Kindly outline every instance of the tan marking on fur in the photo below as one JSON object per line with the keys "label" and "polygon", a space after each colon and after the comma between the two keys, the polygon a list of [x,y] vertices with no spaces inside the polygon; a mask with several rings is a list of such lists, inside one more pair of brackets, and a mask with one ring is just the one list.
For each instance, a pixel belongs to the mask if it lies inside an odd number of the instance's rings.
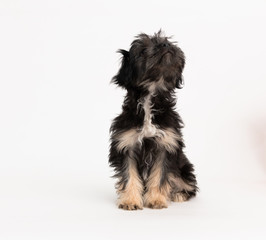
{"label": "tan marking on fur", "polygon": [[177,151],[175,150],[179,147],[178,142],[181,138],[173,129],[169,128],[168,129],[162,130],[162,134],[158,139],[158,143],[164,147],[167,151],[173,153]]}
{"label": "tan marking on fur", "polygon": [[139,134],[138,134],[136,129],[131,129],[127,131],[121,133],[116,136],[115,137],[115,138],[118,142],[117,147],[118,151],[128,150],[130,148],[134,146],[138,139]]}
{"label": "tan marking on fur", "polygon": [[160,90],[160,89],[168,91],[167,90],[163,77],[161,77],[158,81],[154,82],[154,81],[151,82],[148,80],[141,83],[140,82],[140,86],[144,86],[146,88],[151,92],[151,91]]}
{"label": "tan marking on fur", "polygon": [[194,189],[194,187],[184,182],[182,178],[176,177],[171,174],[169,176],[169,180],[172,185],[174,185],[173,187],[178,189],[180,191],[193,191]]}
{"label": "tan marking on fur", "polygon": [[143,185],[138,173],[136,166],[136,162],[132,159],[128,157],[128,181],[124,190],[121,189],[121,186],[117,188],[117,191],[119,195],[118,202],[118,206],[123,209],[128,210],[142,209],[143,207],[143,201],[142,197],[143,189]]}
{"label": "tan marking on fur", "polygon": [[152,208],[166,208],[167,206],[167,202],[169,199],[171,189],[170,185],[166,182],[162,187],[160,183],[162,172],[162,164],[163,158],[166,154],[161,154],[160,158],[157,161],[153,167],[152,167],[150,175],[148,178],[147,185],[146,183],[147,190],[146,194],[144,196],[144,202],[145,206]]}
{"label": "tan marking on fur", "polygon": [[183,193],[175,193],[172,197],[172,199],[171,200],[175,202],[182,202],[187,201],[187,196]]}
{"label": "tan marking on fur", "polygon": [[174,153],[179,146],[178,145],[178,140],[180,140],[180,138],[174,130],[170,128],[163,130],[158,129],[153,125],[151,123],[145,124],[144,125],[141,131],[137,131],[136,129],[132,129],[119,134],[114,138],[118,141],[117,146],[118,151],[122,151],[127,150],[134,147],[137,142],[142,143],[144,137],[155,137],[159,145],[160,145],[165,148],[168,152]]}

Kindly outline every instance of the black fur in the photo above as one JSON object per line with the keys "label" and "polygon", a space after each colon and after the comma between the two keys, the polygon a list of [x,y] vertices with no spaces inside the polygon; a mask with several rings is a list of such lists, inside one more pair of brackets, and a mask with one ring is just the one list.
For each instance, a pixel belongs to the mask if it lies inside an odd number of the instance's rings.
{"label": "black fur", "polygon": [[[127,93],[122,108],[122,112],[119,116],[115,118],[110,129],[111,133],[111,142],[109,158],[110,165],[116,172],[115,176],[119,179],[118,186],[120,186],[120,191],[124,190],[128,182],[127,159],[128,154],[132,154],[132,157],[137,164],[137,170],[143,182],[144,188],[143,194],[145,194],[145,188],[146,180],[143,175],[149,176],[151,170],[159,153],[165,151],[166,155],[162,166],[160,186],[167,182],[172,186],[171,195],[181,191],[189,198],[196,195],[197,189],[193,166],[188,160],[183,151],[185,146],[182,137],[181,129],[183,125],[181,118],[175,110],[175,88],[181,88],[183,82],[182,73],[185,63],[185,58],[182,50],[173,43],[167,38],[162,36],[160,31],[153,36],[149,36],[145,34],[140,34],[132,43],[129,51],[123,50],[118,51],[123,55],[121,67],[117,75],[113,77],[112,82],[127,90]],[[141,130],[144,124],[145,110],[138,104],[149,95],[149,84],[157,83],[163,78],[163,87],[158,87],[155,94],[151,96],[150,101],[152,105],[152,124],[158,128],[164,130],[170,127],[179,137],[177,141],[178,146],[174,152],[167,151],[158,145],[158,138],[152,136],[143,138],[141,144],[136,144],[130,151],[126,149],[122,151],[118,150],[118,135],[132,129],[137,129]],[[189,191],[180,189],[170,183],[168,177],[170,173],[177,178],[182,178],[183,181],[193,189]]]}

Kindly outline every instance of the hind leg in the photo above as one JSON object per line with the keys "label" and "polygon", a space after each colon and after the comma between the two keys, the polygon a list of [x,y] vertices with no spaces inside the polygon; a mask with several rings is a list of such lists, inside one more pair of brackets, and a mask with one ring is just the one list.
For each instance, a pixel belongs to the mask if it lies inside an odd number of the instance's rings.
{"label": "hind leg", "polygon": [[179,168],[179,174],[177,175],[171,175],[170,179],[172,188],[171,193],[171,200],[175,202],[183,202],[188,200],[192,197],[196,196],[196,193],[198,190],[196,178],[194,174],[194,169],[192,164],[187,160],[186,156],[182,153],[180,158],[179,161],[181,162],[181,166]]}
{"label": "hind leg", "polygon": [[185,183],[183,179],[179,177],[175,177],[175,179],[171,181],[174,182],[175,186],[173,187],[170,195],[171,197],[171,201],[176,202],[183,202],[188,200],[196,195],[197,187],[190,184],[189,186],[187,183]]}

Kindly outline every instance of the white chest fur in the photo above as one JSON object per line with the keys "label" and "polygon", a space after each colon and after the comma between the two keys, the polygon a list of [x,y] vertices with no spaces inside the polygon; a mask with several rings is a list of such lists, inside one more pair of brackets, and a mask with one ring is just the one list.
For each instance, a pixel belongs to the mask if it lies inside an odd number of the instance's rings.
{"label": "white chest fur", "polygon": [[154,138],[159,145],[164,147],[168,152],[175,152],[178,147],[178,140],[182,138],[176,133],[174,129],[170,128],[160,129],[159,127],[152,123],[153,115],[152,111],[156,111],[153,108],[152,98],[155,94],[155,85],[151,85],[149,88],[149,94],[143,99],[139,102],[138,109],[141,107],[144,112],[144,119],[142,127],[139,129],[133,128],[124,132],[118,133],[115,137],[117,141],[117,148],[120,152],[128,149],[133,148],[138,144],[142,145],[144,138]]}
{"label": "white chest fur", "polygon": [[150,86],[149,90],[149,94],[144,98],[142,102],[140,102],[141,105],[144,111],[144,119],[142,128],[140,132],[139,133],[138,140],[141,142],[143,138],[156,137],[161,137],[165,135],[164,131],[160,130],[157,126],[152,123],[153,113],[152,115],[153,108],[152,110],[153,104],[151,101],[151,100],[154,95],[154,90],[155,90],[153,86]]}
{"label": "white chest fur", "polygon": [[153,114],[152,113],[152,106],[151,99],[153,94],[151,92],[144,100],[142,104],[142,106],[144,113],[144,119],[142,128],[139,134],[139,140],[142,140],[142,138],[147,137],[153,137],[157,135],[158,134],[158,130],[156,126],[153,124],[152,123]]}
{"label": "white chest fur", "polygon": [[152,136],[156,135],[157,129],[152,123],[153,114],[152,113],[152,107],[151,100],[152,94],[149,94],[145,99],[143,105],[143,109],[145,114],[144,117],[143,127],[142,128],[141,135],[143,135],[143,137],[154,137]]}

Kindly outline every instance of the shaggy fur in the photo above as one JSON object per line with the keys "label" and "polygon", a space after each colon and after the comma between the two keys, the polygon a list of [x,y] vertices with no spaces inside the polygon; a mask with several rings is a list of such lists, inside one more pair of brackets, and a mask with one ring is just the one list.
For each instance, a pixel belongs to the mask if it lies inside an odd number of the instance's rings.
{"label": "shaggy fur", "polygon": [[111,140],[109,162],[116,172],[115,176],[118,180],[116,186],[118,197],[118,207],[127,210],[141,209],[145,206],[152,208],[166,208],[169,201],[185,201],[196,195],[197,189],[193,166],[188,160],[183,151],[184,145],[181,130],[183,126],[182,120],[175,110],[175,88],[181,88],[182,82],[182,73],[185,63],[184,52],[173,42],[159,32],[152,36],[142,34],[138,35],[132,43],[129,51],[119,50],[123,57],[121,67],[117,75],[113,77],[112,82],[127,90],[121,114],[114,119],[111,128]]}

